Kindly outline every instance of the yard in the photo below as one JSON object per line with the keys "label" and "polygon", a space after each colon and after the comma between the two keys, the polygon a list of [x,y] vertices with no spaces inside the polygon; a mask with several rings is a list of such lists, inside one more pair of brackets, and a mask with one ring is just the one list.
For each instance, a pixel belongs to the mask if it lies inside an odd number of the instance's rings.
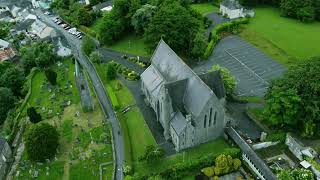
{"label": "yard", "polygon": [[[119,118],[125,143],[125,153],[127,164],[132,165],[134,171],[140,174],[148,174],[152,173],[159,172],[178,163],[182,162],[195,160],[205,155],[210,154],[220,154],[227,149],[230,148],[229,144],[222,139],[218,139],[198,146],[196,147],[171,156],[165,158],[159,161],[153,163],[141,162],[137,160],[144,153],[146,145],[155,145],[156,143],[145,121],[143,116],[140,111],[135,105],[135,100],[131,93],[129,89],[122,84],[119,80],[108,81],[106,76],[106,72],[105,70],[106,64],[102,64],[98,65],[96,63],[96,68],[104,84],[107,88],[108,94],[115,94],[120,107],[117,113],[118,118]],[[125,113],[122,111],[128,107],[131,108]],[[190,172],[191,176],[199,172]]]}
{"label": "yard", "polygon": [[[60,135],[58,152],[55,158],[49,161],[42,163],[29,162],[26,152],[23,152],[23,155],[18,165],[14,179],[30,179],[36,176],[40,179],[97,179],[99,176],[99,165],[106,162],[112,162],[112,151],[110,129],[110,125],[106,123],[104,116],[96,99],[94,98],[95,111],[91,112],[83,112],[81,106],[78,92],[75,84],[73,72],[74,72],[74,66],[69,59],[59,65],[56,65],[52,68],[58,73],[58,85],[54,87],[48,85],[43,72],[37,72],[32,82],[32,92],[27,107],[35,106],[42,116],[43,121],[55,126]],[[103,176],[111,179],[113,171],[113,164],[105,167]],[[21,118],[25,118],[24,114]]]}
{"label": "yard", "polygon": [[196,3],[194,4],[193,5],[192,3],[191,8],[203,15],[206,15],[212,12],[219,12],[219,8],[211,3]]}
{"label": "yard", "polygon": [[240,35],[240,36],[256,46],[264,52],[272,57],[276,60],[285,65],[288,65],[293,62],[297,59],[303,59],[315,56],[319,56],[320,52],[320,45],[319,47],[320,37],[319,33],[320,27],[320,22],[308,23],[303,23],[293,19],[281,17],[278,9],[267,7],[256,8],[255,11],[256,15],[246,27]]}

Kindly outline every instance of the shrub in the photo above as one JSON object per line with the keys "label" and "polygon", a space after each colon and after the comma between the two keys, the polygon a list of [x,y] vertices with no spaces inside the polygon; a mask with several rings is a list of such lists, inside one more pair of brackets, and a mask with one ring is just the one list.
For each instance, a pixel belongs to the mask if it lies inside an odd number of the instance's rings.
{"label": "shrub", "polygon": [[206,176],[210,177],[214,176],[215,172],[214,171],[214,167],[208,167],[204,168],[200,171],[203,172]]}
{"label": "shrub", "polygon": [[117,110],[120,108],[120,105],[117,98],[115,93],[114,92],[112,87],[111,86],[107,86],[108,96],[109,94],[110,99],[112,104],[116,111]]}
{"label": "shrub", "polygon": [[85,36],[82,42],[82,47],[81,47],[83,52],[88,56],[95,50],[96,46],[96,45],[93,39],[88,36]]}
{"label": "shrub", "polygon": [[117,74],[115,65],[112,63],[108,63],[106,68],[107,78],[108,80],[112,80],[116,78]]}
{"label": "shrub", "polygon": [[235,170],[239,170],[239,169],[241,166],[241,160],[237,158],[236,158],[234,159],[233,160],[233,169]]}
{"label": "shrub", "polygon": [[59,135],[55,128],[55,127],[52,126],[46,123],[38,123],[40,124],[35,124],[30,127],[25,133],[24,139],[25,141],[25,145],[26,151],[30,160],[35,161],[44,161],[47,159],[49,159],[53,158],[56,152],[58,146],[59,140]]}
{"label": "shrub", "polygon": [[279,142],[284,143],[286,139],[286,133],[284,132],[275,132],[277,133],[268,134],[266,138],[266,141],[271,141],[275,142],[276,141],[281,141]]}
{"label": "shrub", "polygon": [[42,119],[41,115],[38,113],[37,113],[35,108],[33,107],[31,107],[27,109],[27,114],[29,118],[29,120],[33,123],[37,123],[41,121]]}

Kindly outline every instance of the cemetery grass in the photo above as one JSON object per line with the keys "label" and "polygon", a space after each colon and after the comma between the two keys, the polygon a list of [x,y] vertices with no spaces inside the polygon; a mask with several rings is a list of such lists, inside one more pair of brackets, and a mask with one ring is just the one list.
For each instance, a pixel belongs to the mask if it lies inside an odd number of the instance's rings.
{"label": "cemetery grass", "polygon": [[307,23],[303,23],[297,20],[284,17],[280,17],[280,12],[278,9],[269,7],[262,7],[258,8],[255,8],[256,15],[246,27],[240,35],[242,37],[251,43],[255,45],[260,49],[284,65],[288,65],[298,59],[304,59],[315,56],[319,55],[320,51],[320,46],[318,45],[320,41],[319,31],[320,27],[320,22]]}
{"label": "cemetery grass", "polygon": [[[99,175],[99,164],[105,162],[112,161],[112,149],[110,135],[110,126],[107,124],[103,125],[105,119],[98,103],[94,98],[95,110],[92,112],[83,112],[80,104],[78,91],[74,83],[74,65],[73,65],[70,60],[62,62],[69,67],[64,69],[55,65],[53,68],[58,74],[58,83],[61,87],[68,81],[73,85],[66,89],[62,89],[56,96],[55,100],[48,99],[51,95],[46,88],[44,91],[40,86],[47,80],[41,71],[36,74],[32,82],[32,92],[27,107],[38,105],[37,111],[41,113],[43,120],[41,123],[46,122],[56,127],[60,135],[58,151],[56,157],[49,162],[42,163],[34,163],[29,161],[25,150],[17,169],[20,175],[19,177],[14,177],[14,179],[31,179],[30,170],[32,175],[36,170],[40,173],[38,179],[78,179],[84,177],[87,179],[97,179]],[[65,107],[61,111],[60,103],[63,101],[60,99],[71,99],[72,102],[70,106]],[[52,116],[47,116],[48,108],[53,110]],[[102,174],[105,176],[112,177],[112,171]],[[76,112],[80,112],[80,117],[75,117]],[[55,114],[58,112],[62,115],[60,117]],[[62,78],[63,73],[69,74]],[[43,112],[41,107],[47,107]],[[48,177],[46,174],[47,170],[49,173]],[[54,103],[48,102],[49,101],[54,101]],[[69,91],[73,93],[69,95]],[[107,138],[107,142],[103,141]],[[39,97],[41,101],[37,100]],[[25,115],[21,117],[26,118]]]}
{"label": "cemetery grass", "polygon": [[[106,73],[105,68],[107,64],[103,63],[98,65],[95,65],[98,72],[106,88],[107,86],[113,90],[118,100],[120,106],[118,111],[116,111],[118,119],[119,119],[124,139],[125,147],[125,158],[127,164],[131,165],[133,161],[137,161],[139,157],[143,155],[146,146],[151,145],[157,145],[150,130],[145,122],[143,115],[141,113],[139,108],[135,106],[135,100],[129,89],[120,82],[122,81],[117,80],[107,81]],[[122,113],[122,110],[130,106],[132,107],[125,113]]]}
{"label": "cemetery grass", "polygon": [[219,12],[219,8],[211,3],[196,3],[194,4],[193,5],[192,3],[191,8],[203,15],[206,15],[212,12]]}

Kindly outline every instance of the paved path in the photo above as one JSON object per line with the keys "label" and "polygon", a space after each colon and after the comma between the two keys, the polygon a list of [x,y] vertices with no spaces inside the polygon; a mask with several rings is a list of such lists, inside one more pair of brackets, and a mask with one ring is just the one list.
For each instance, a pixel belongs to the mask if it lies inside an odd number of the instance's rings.
{"label": "paved path", "polygon": [[206,15],[207,18],[212,21],[212,22],[211,26],[207,29],[206,35],[209,37],[210,32],[214,29],[213,28],[219,24],[229,21],[230,21],[229,19],[225,18],[220,15],[216,13],[210,13]]}
{"label": "paved path", "polygon": [[238,36],[233,35],[225,38],[220,41],[215,48],[213,54],[209,57],[208,61],[203,62],[195,67],[194,71],[198,73],[208,71],[214,64],[218,64],[229,69],[232,75],[235,76],[237,81],[236,94],[242,96],[256,96],[263,97],[271,80],[280,76],[285,71],[285,67],[275,61],[252,45],[248,43]]}
{"label": "paved path", "polygon": [[95,70],[94,66],[92,64],[85,55],[81,52],[81,41],[72,35],[68,33],[63,29],[59,26],[54,23],[49,17],[44,15],[40,10],[36,10],[37,15],[44,21],[51,26],[62,33],[68,41],[73,51],[74,56],[78,59],[79,63],[86,69],[91,79],[98,98],[100,102],[102,109],[110,122],[112,123],[112,128],[115,158],[116,160],[116,166],[115,179],[119,180],[123,180],[123,175],[122,168],[124,164],[124,144],[123,139],[120,132],[121,132],[119,122],[112,107],[111,103],[100,78]]}

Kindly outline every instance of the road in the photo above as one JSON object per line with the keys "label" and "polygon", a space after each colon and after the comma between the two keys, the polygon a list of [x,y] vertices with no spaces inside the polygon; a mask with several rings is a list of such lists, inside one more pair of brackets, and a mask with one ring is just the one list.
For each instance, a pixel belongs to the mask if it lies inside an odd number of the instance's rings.
{"label": "road", "polygon": [[51,18],[45,15],[38,9],[34,12],[45,22],[52,27],[63,34],[69,43],[75,57],[79,62],[87,71],[91,79],[97,96],[100,102],[102,109],[107,117],[107,119],[111,122],[112,126],[113,141],[116,164],[115,179],[119,180],[123,180],[123,175],[122,168],[124,164],[124,144],[120,127],[119,122],[116,116],[111,103],[110,99],[106,93],[104,86],[93,65],[81,50],[81,41],[74,36],[70,34],[63,29],[52,21]]}

